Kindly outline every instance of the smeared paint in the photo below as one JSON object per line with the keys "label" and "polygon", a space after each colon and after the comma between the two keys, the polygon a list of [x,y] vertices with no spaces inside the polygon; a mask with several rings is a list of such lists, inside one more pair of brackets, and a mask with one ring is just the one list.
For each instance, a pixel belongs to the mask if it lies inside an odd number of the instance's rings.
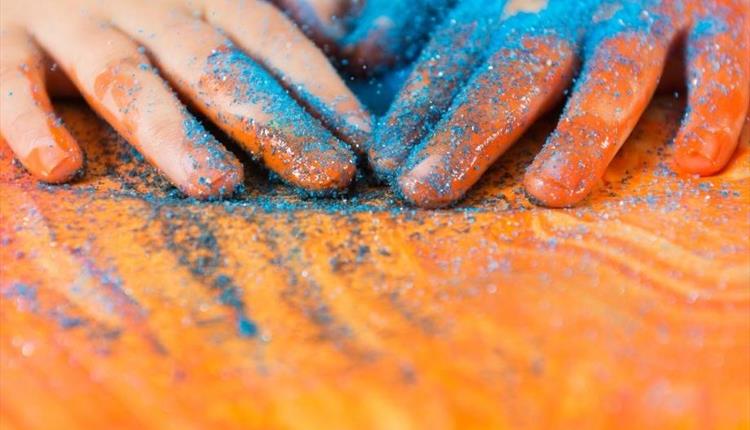
{"label": "smeared paint", "polygon": [[241,337],[255,337],[258,333],[258,326],[249,318],[240,288],[235,284],[230,276],[223,272],[223,259],[218,241],[210,225],[204,222],[199,214],[185,207],[166,205],[155,206],[155,216],[159,218],[164,225],[164,233],[167,246],[177,256],[179,263],[185,267],[197,278],[216,294],[217,300],[231,311],[234,317],[236,330]]}

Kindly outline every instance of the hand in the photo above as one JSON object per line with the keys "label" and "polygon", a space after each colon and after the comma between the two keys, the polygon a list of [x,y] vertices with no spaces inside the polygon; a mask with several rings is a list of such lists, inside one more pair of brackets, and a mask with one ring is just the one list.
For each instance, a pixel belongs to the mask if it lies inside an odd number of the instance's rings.
{"label": "hand", "polygon": [[575,77],[579,60],[584,61],[556,130],[528,169],[524,185],[531,198],[544,205],[558,207],[574,205],[588,195],[630,133],[653,95],[672,44],[686,34],[687,58],[688,109],[675,140],[675,170],[700,175],[714,174],[726,165],[737,144],[750,97],[750,8],[748,0],[663,0],[617,1],[520,0],[500,1],[464,0],[438,29],[379,128],[368,151],[372,167],[381,178],[392,181],[397,191],[407,200],[421,207],[440,207],[458,201],[496,159],[544,112],[557,103]]}
{"label": "hand", "polygon": [[68,181],[83,168],[83,154],[72,136],[56,118],[45,87],[56,92],[61,68],[92,108],[186,195],[203,198],[230,194],[243,180],[243,170],[238,160],[215,139],[185,107],[171,88],[175,89],[189,105],[203,114],[286,182],[315,193],[347,187],[355,171],[354,155],[349,145],[356,148],[369,137],[370,116],[343,83],[325,57],[281,11],[261,0],[108,1],[88,0],[2,0],[0,14],[0,84],[1,88],[0,131],[24,168],[43,181],[55,183]]}

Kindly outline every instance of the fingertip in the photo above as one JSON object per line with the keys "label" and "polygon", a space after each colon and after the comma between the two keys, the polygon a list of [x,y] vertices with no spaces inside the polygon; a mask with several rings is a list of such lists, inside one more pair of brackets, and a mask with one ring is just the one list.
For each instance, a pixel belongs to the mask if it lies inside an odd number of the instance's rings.
{"label": "fingertip", "polygon": [[343,189],[349,186],[352,182],[355,176],[356,172],[356,166],[353,157],[343,164],[341,168],[337,170],[335,174],[331,176],[330,187],[335,190]]}
{"label": "fingertip", "polygon": [[306,190],[318,192],[333,191],[341,190],[349,186],[353,180],[356,172],[356,165],[354,157],[341,154],[344,156],[335,156],[331,159],[315,163],[311,163],[309,170],[303,175],[299,176],[299,185]]}
{"label": "fingertip", "polygon": [[402,172],[398,175],[395,181],[395,188],[400,197],[412,205],[425,209],[435,209],[449,206],[459,199],[462,195],[457,195],[454,189],[439,175],[422,172],[418,165],[418,167]]}
{"label": "fingertip", "polygon": [[527,172],[524,177],[523,186],[528,197],[535,205],[553,208],[561,208],[573,206],[582,199],[577,196],[557,180],[542,175],[534,172]]}
{"label": "fingertip", "polygon": [[412,174],[408,173],[399,176],[396,180],[396,190],[402,199],[406,201],[410,204],[422,208],[430,208],[437,207],[437,203],[431,197],[433,194],[426,184]]}
{"label": "fingertip", "polygon": [[737,142],[729,136],[718,131],[714,132],[703,129],[698,129],[687,131],[682,129],[675,141],[676,148],[674,158],[676,170],[681,173],[705,176],[716,174],[726,166],[736,146]]}
{"label": "fingertip", "polygon": [[45,182],[52,183],[64,183],[69,182],[82,175],[84,168],[84,157],[80,149],[76,148],[75,150],[71,151],[63,158],[59,162],[44,179]]}
{"label": "fingertip", "polygon": [[244,173],[241,166],[232,166],[221,169],[214,169],[203,171],[195,171],[188,179],[181,190],[187,195],[201,200],[207,199],[228,197],[232,195],[240,188],[244,181]]}
{"label": "fingertip", "polygon": [[307,192],[322,193],[341,190],[349,186],[355,177],[356,169],[356,157],[350,148],[342,142],[335,138],[329,136],[329,140],[322,144],[309,144],[293,139],[286,141],[282,138],[276,138],[265,148],[263,159],[267,167],[276,173],[286,182]]}
{"label": "fingertip", "polygon": [[[377,179],[384,182],[388,182],[393,179],[398,169],[408,154],[407,143],[398,142],[394,142],[390,132],[382,130],[382,128],[375,133],[372,140],[368,144],[367,152],[368,162]],[[385,125],[382,127],[389,127]]]}
{"label": "fingertip", "polygon": [[31,149],[23,156],[19,156],[19,160],[29,172],[43,182],[54,184],[64,183],[70,181],[82,172],[84,164],[84,156],[79,146],[69,137],[69,141],[63,144],[53,137],[47,136],[30,143]]}
{"label": "fingertip", "polygon": [[237,158],[220,145],[218,141],[211,138],[202,145],[195,146],[195,142],[190,141],[191,145],[184,147],[174,155],[174,159],[180,159],[179,164],[164,160],[158,163],[154,163],[182,192],[191,197],[199,199],[211,199],[231,196],[244,184],[244,171],[243,166]]}

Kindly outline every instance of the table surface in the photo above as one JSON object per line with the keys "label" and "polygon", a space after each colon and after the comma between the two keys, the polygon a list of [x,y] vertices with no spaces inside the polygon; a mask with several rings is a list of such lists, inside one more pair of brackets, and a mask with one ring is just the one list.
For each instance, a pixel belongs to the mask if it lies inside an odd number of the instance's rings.
{"label": "table surface", "polygon": [[409,428],[749,428],[750,422],[750,132],[747,128],[730,168],[708,179],[678,177],[669,170],[670,144],[683,109],[679,99],[657,98],[593,195],[576,209],[552,210],[532,206],[519,186],[523,171],[554,123],[541,120],[491,171],[460,205],[449,210],[423,211],[403,206],[385,189],[361,180],[350,195],[333,200],[309,200],[276,183],[252,163],[246,191],[234,200],[203,203],[184,199],[107,127],[79,104],[60,104],[59,111],[88,154],[87,176],[71,186],[49,186],[34,182],[14,162],[4,142],[0,150],[0,429],[56,429]]}

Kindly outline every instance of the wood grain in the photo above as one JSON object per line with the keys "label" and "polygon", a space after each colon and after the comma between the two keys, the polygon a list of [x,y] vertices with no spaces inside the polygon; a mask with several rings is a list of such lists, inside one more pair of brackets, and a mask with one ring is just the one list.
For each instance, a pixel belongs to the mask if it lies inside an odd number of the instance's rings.
{"label": "wood grain", "polygon": [[449,210],[421,211],[402,206],[387,190],[361,182],[349,196],[327,201],[307,200],[251,169],[246,191],[236,200],[206,203],[185,200],[86,109],[69,103],[58,108],[88,155],[88,174],[75,185],[54,187],[35,183],[17,166],[3,143],[0,155],[0,429],[173,429],[321,428],[330,429],[613,428],[750,428],[750,146],[747,132],[728,170],[706,179],[678,177],[669,171],[671,144],[682,109],[681,101],[665,98],[655,101],[591,198],[575,209],[551,210],[531,206],[519,186],[523,171],[549,131],[552,121],[541,121],[496,165],[462,204]]}

